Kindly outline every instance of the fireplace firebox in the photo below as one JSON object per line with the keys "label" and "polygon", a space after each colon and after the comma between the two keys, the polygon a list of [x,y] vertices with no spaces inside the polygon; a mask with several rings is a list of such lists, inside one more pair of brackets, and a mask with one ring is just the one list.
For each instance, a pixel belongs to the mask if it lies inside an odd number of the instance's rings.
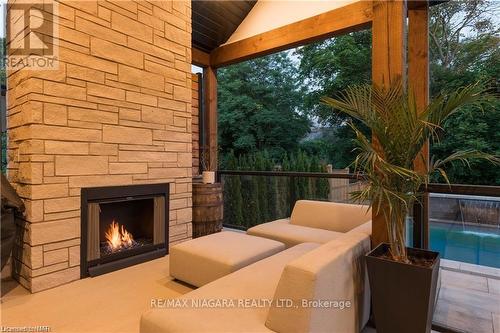
{"label": "fireplace firebox", "polygon": [[81,277],[96,276],[163,256],[168,253],[169,199],[169,183],[157,184],[135,185],[87,188],[81,188],[81,230],[82,234],[81,247]]}

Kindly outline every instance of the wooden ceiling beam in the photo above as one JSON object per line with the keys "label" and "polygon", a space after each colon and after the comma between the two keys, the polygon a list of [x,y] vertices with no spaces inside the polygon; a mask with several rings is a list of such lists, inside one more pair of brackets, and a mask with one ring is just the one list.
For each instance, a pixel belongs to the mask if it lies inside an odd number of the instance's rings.
{"label": "wooden ceiling beam", "polygon": [[221,46],[211,52],[211,67],[219,67],[276,52],[315,41],[366,28],[370,26],[373,14],[371,1],[360,1],[293,23],[229,44]]}
{"label": "wooden ceiling beam", "polygon": [[210,66],[210,54],[200,50],[194,47],[192,47],[192,64],[202,67],[206,67]]}

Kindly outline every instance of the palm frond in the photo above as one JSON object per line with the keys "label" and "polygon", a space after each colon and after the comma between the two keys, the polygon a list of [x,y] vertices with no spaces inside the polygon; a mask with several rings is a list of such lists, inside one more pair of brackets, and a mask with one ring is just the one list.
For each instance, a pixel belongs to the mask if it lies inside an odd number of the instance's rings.
{"label": "palm frond", "polygon": [[322,102],[332,107],[335,112],[340,112],[358,120],[372,130],[373,141],[369,139],[352,121],[347,122],[355,134],[355,141],[358,153],[353,163],[354,171],[363,173],[369,185],[365,189],[352,193],[352,199],[363,202],[369,199],[376,213],[382,212],[385,216],[392,253],[399,258],[405,258],[404,227],[404,216],[411,208],[413,202],[419,200],[421,186],[428,184],[431,173],[439,172],[445,180],[449,182],[444,166],[449,163],[459,162],[468,165],[470,160],[479,158],[500,165],[500,157],[473,150],[467,150],[456,152],[445,158],[437,159],[432,158],[427,171],[415,170],[414,163],[418,160],[425,162],[426,157],[422,153],[422,149],[428,140],[438,140],[443,130],[445,120],[467,105],[479,108],[492,97],[483,86],[478,83],[462,88],[450,93],[443,93],[436,98],[423,110],[418,109],[415,96],[412,92],[408,92],[400,80],[386,89],[368,85],[352,86],[347,89],[337,98],[323,97]]}
{"label": "palm frond", "polygon": [[431,165],[429,172],[432,173],[438,171],[448,184],[449,180],[445,171],[443,167],[450,163],[459,162],[466,166],[470,168],[470,164],[471,160],[479,160],[477,159],[485,160],[495,165],[500,166],[500,157],[472,149],[460,151],[455,152],[447,157],[443,159],[438,159],[434,161]]}

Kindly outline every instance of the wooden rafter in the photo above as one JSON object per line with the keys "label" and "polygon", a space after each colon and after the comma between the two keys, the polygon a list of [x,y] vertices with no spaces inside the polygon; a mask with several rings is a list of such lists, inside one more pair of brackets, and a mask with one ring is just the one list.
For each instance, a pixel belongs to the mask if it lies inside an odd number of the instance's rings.
{"label": "wooden rafter", "polygon": [[312,42],[318,40],[350,32],[369,27],[372,20],[372,3],[369,1],[360,1],[296,22],[229,44],[221,46],[211,52],[211,66],[215,67],[219,67],[287,49]]}
{"label": "wooden rafter", "polygon": [[206,67],[210,66],[210,54],[200,50],[194,47],[192,47],[192,64],[202,67]]}

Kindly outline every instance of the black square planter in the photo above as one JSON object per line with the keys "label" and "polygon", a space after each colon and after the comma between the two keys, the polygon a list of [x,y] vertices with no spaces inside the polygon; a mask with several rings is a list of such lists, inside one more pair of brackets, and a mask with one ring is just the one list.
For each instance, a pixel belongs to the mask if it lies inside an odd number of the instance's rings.
{"label": "black square planter", "polygon": [[380,244],[366,256],[372,299],[373,309],[377,333],[422,333],[431,331],[432,319],[438,293],[439,271],[440,262],[439,253],[420,249],[407,248],[408,256],[430,260],[434,263],[428,267],[398,262],[385,258],[384,254],[388,253],[389,244]]}

